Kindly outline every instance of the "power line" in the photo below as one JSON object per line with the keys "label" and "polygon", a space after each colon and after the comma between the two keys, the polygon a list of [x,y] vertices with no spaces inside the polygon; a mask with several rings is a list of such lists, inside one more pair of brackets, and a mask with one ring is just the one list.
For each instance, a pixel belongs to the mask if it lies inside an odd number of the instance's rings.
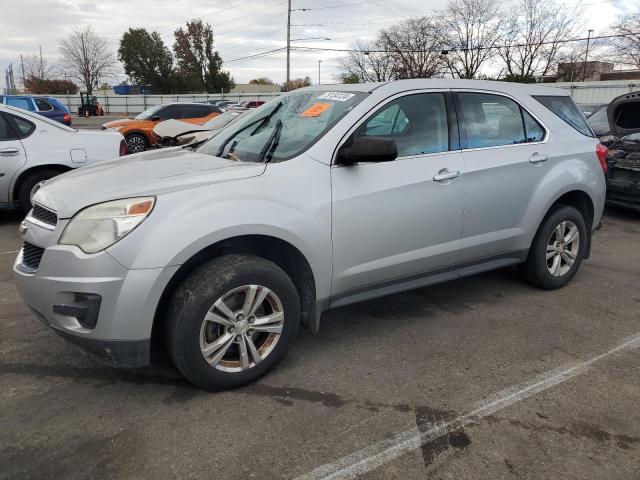
{"label": "power line", "polygon": [[250,55],[232,59],[233,60],[223,61],[223,64],[227,64],[243,60],[252,59],[258,58],[275,54],[286,50],[286,47],[280,47],[280,48],[262,52],[260,52]]}
{"label": "power line", "polygon": [[293,9],[292,11],[297,12],[303,12],[329,9],[346,7],[351,6],[355,6],[374,3],[378,3],[385,0],[370,0],[364,1],[359,2],[334,5],[326,6],[322,7],[306,8]]}
{"label": "power line", "polygon": [[[532,45],[531,43],[523,43],[519,44],[495,45],[486,47],[464,48],[445,48],[434,50],[403,50],[403,53],[422,53],[426,52],[447,54],[447,53],[456,51],[483,50],[487,50],[505,48],[517,48],[526,47]],[[321,51],[344,52],[361,52],[361,50],[353,49],[323,48],[324,47],[291,47],[299,51]],[[587,41],[587,37],[543,42],[536,43],[535,45],[562,44],[581,41]],[[594,40],[624,37],[640,35],[640,32],[633,32],[635,33],[618,34],[595,36],[590,37],[590,40]],[[362,52],[365,53],[397,53],[397,51],[389,50],[372,49]]]}

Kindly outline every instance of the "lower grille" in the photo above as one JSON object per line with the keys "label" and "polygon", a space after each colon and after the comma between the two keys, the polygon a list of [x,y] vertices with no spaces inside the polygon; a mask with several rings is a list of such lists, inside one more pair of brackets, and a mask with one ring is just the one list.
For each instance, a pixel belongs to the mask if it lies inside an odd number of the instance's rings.
{"label": "lower grille", "polygon": [[29,268],[33,270],[37,270],[41,261],[43,254],[45,249],[31,244],[27,242],[24,242],[22,250],[22,264]]}

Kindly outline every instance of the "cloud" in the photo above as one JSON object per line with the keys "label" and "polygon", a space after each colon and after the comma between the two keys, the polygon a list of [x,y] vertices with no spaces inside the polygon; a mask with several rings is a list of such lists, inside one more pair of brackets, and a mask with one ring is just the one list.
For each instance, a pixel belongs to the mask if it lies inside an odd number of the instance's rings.
{"label": "cloud", "polygon": [[[4,80],[4,69],[12,62],[15,74],[19,74],[20,54],[37,54],[40,46],[50,65],[56,62],[59,41],[80,25],[91,24],[96,32],[107,40],[115,51],[121,34],[130,27],[142,27],[159,32],[168,46],[172,45],[173,31],[187,20],[201,16],[214,27],[216,46],[220,51],[224,60],[229,61],[260,52],[284,47],[286,37],[286,0],[216,0],[205,2],[198,0],[94,0],[22,0],[18,2],[4,2],[0,19],[2,38],[0,45],[0,81]],[[296,41],[293,45],[333,48],[345,48],[355,39],[374,36],[378,30],[412,15],[421,15],[446,6],[446,0],[423,1],[417,0],[331,0],[324,2],[309,0],[293,0],[292,25],[301,25],[292,28],[292,38],[327,37],[332,40]],[[285,59],[284,52],[255,59],[231,62],[227,66],[237,82],[244,83],[257,76],[267,76],[282,83],[285,76]],[[292,76],[309,76],[317,82],[318,60],[322,60],[322,82],[333,82],[337,71],[338,52],[313,52],[293,51],[291,59]],[[588,28],[603,29],[612,21],[612,4],[601,2],[587,7]],[[619,7],[626,5],[625,0],[614,0]],[[506,0],[502,4],[510,4],[514,1]],[[337,5],[345,5],[338,8],[326,8]]]}

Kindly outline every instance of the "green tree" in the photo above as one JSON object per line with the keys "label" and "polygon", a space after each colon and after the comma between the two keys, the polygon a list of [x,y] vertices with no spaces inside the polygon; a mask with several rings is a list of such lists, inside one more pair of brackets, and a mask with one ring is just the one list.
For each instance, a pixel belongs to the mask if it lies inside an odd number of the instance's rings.
{"label": "green tree", "polygon": [[223,90],[227,91],[233,88],[234,83],[229,73],[222,70],[222,60],[218,51],[214,51],[214,38],[212,26],[197,19],[186,23],[186,30],[181,27],[174,32],[175,42],[173,48],[179,73],[186,88],[193,91],[219,92]]}
{"label": "green tree", "polygon": [[156,32],[149,33],[145,28],[134,29],[130,29],[122,35],[118,52],[118,59],[122,62],[125,71],[133,84],[150,85],[153,93],[168,93],[175,90],[175,83],[173,63],[173,57],[170,50],[166,47],[160,35]]}

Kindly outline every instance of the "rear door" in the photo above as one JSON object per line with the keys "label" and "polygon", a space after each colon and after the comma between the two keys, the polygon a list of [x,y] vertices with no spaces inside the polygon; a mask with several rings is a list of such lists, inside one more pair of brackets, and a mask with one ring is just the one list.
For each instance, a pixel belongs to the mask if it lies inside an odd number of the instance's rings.
{"label": "rear door", "polygon": [[403,94],[389,100],[357,126],[351,136],[374,136],[394,139],[398,149],[398,158],[390,162],[332,166],[332,232],[334,257],[333,270],[332,301],[334,305],[354,300],[365,291],[380,289],[390,291],[411,282],[419,282],[429,274],[454,265],[460,240],[464,207],[464,166],[459,147],[452,102],[448,92]]}
{"label": "rear door", "polygon": [[[27,161],[26,153],[21,141],[19,131],[17,132],[15,128],[16,124],[9,119],[14,118],[19,118],[0,112],[0,202],[8,202],[10,199],[10,190],[11,182],[16,173]],[[24,126],[30,128],[27,124]]]}
{"label": "rear door", "polygon": [[460,263],[500,255],[518,255],[522,239],[526,234],[524,216],[535,191],[550,167],[553,154],[546,143],[548,133],[539,120],[513,99],[503,94],[473,91],[456,91],[454,95],[459,119],[462,149],[467,175],[467,197],[462,235],[462,249],[460,253]]}

